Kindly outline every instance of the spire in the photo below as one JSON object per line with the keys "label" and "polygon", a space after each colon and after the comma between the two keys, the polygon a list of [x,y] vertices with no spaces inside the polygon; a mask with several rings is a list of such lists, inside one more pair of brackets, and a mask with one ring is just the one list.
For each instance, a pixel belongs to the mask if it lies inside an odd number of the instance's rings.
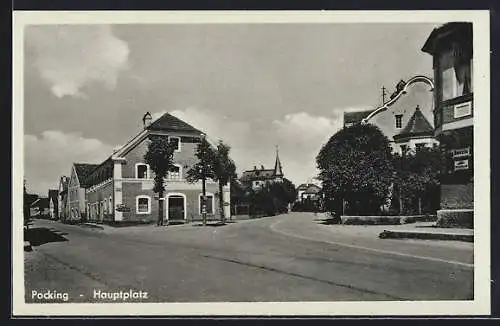
{"label": "spire", "polygon": [[278,145],[276,145],[276,158],[274,170],[274,175],[277,176],[283,176],[282,167],[281,163],[279,159],[278,149]]}

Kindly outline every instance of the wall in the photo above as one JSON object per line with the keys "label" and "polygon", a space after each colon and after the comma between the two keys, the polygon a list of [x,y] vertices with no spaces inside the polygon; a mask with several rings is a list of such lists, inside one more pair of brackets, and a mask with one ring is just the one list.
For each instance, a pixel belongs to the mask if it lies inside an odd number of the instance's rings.
{"label": "wall", "polygon": [[[67,215],[66,220],[79,220],[84,207],[85,206],[80,204],[80,200],[85,198],[85,192],[83,188],[80,188],[79,181],[76,174],[74,167],[73,166],[70,178],[68,184],[68,200]],[[77,217],[74,216],[73,211],[77,211]]]}
{"label": "wall", "polygon": [[473,183],[469,183],[465,184],[441,184],[441,209],[457,209],[474,208],[474,188]]}
{"label": "wall", "polygon": [[[104,210],[103,221],[114,221],[114,197],[113,199],[114,193],[113,182],[110,180],[105,183],[101,186],[94,190],[89,188],[86,193],[86,203],[91,205],[96,204],[105,200],[107,200],[109,206],[109,199],[111,196],[111,211],[108,205],[107,210]],[[95,221],[99,221],[100,216],[89,216],[88,208],[86,209],[89,220]]]}

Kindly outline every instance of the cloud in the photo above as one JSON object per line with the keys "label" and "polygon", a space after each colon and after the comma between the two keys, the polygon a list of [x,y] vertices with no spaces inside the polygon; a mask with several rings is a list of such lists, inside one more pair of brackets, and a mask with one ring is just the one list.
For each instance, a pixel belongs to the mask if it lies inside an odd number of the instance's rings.
{"label": "cloud", "polygon": [[86,98],[86,94],[81,89],[93,83],[99,83],[103,85],[109,90],[115,89],[119,72],[128,67],[129,48],[127,43],[113,35],[111,27],[106,25],[58,25],[56,26],[31,26],[26,29],[26,43],[28,51],[32,51],[34,58],[34,66],[38,71],[42,79],[47,82],[53,94],[59,98],[70,96],[78,98]]}
{"label": "cloud", "polygon": [[25,176],[27,180],[27,185],[28,191],[46,195],[49,189],[57,189],[58,185],[59,177],[63,175],[69,175],[73,162],[100,164],[105,158],[111,154],[114,146],[106,144],[97,139],[86,138],[77,133],[64,133],[60,131],[52,130],[41,132],[41,136],[31,135],[25,135],[24,139],[25,149]]}
{"label": "cloud", "polygon": [[276,132],[279,145],[279,151],[284,171],[287,177],[297,184],[303,183],[309,181],[317,175],[316,163],[315,159],[323,144],[334,134],[342,128],[343,119],[342,116],[342,110],[335,110],[330,117],[325,116],[313,115],[306,112],[299,112],[285,115],[282,120],[275,120],[272,122]]}

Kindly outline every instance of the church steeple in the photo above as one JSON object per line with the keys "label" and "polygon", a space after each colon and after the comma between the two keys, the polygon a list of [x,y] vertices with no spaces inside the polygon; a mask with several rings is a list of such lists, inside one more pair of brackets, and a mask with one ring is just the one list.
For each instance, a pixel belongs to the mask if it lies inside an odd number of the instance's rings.
{"label": "church steeple", "polygon": [[276,158],[274,170],[274,176],[283,176],[282,167],[279,157],[278,151],[278,147],[276,144]]}

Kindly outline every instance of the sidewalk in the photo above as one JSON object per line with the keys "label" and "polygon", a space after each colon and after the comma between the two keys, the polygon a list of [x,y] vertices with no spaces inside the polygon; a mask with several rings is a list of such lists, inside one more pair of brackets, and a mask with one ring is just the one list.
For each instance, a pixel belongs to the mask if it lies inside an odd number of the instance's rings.
{"label": "sidewalk", "polygon": [[472,229],[454,228],[443,228],[435,227],[435,222],[425,222],[421,223],[415,223],[402,225],[388,226],[379,234],[379,238],[384,239],[412,239],[435,240],[448,240],[472,242],[474,241],[474,232]]}

